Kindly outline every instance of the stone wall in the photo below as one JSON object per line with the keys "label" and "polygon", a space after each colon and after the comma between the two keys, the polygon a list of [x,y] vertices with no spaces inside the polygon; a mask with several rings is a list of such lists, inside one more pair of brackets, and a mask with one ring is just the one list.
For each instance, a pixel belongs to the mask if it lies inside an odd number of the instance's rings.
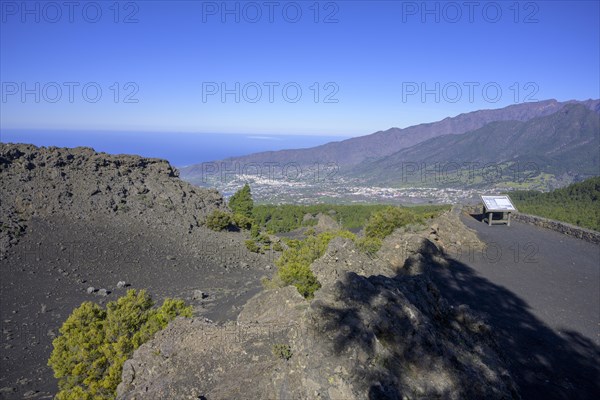
{"label": "stone wall", "polygon": [[[517,212],[511,214],[511,220],[538,226],[556,231],[564,234],[596,244],[600,244],[600,232],[598,232],[580,227],[567,223],[546,218]],[[464,211],[470,214],[482,214],[482,204],[477,205],[470,205],[462,207]]]}
{"label": "stone wall", "polygon": [[519,213],[513,213],[512,218],[513,220],[538,226],[549,229],[596,244],[600,244],[600,232],[597,232],[566,223],[541,217]]}

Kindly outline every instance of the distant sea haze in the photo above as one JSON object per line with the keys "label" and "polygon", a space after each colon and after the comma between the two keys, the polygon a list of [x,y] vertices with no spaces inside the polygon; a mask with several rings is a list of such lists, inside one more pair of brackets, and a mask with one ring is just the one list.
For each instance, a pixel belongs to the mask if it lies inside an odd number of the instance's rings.
{"label": "distant sea haze", "polygon": [[113,154],[135,154],[147,157],[154,157],[166,159],[174,166],[181,167],[188,165],[265,151],[304,148],[316,146],[330,142],[343,140],[349,138],[338,136],[292,135],[258,134],[179,133],[171,132],[80,131],[38,130],[16,130],[6,129],[0,131],[0,143],[26,143],[42,146],[73,147],[82,146],[91,147],[98,151]]}

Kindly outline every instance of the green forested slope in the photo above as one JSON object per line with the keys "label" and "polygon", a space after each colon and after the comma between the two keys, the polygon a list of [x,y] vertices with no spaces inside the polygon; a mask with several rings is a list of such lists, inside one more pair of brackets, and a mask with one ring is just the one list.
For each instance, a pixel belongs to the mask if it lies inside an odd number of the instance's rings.
{"label": "green forested slope", "polygon": [[531,191],[516,191],[509,194],[520,212],[537,215],[570,223],[583,227],[600,231],[600,177],[595,177],[572,185],[546,193]]}
{"label": "green forested slope", "polygon": [[[329,215],[341,225],[343,229],[354,230],[358,230],[365,226],[372,214],[390,207],[387,205],[341,205],[320,204],[316,205],[258,205],[253,208],[253,216],[258,225],[265,228],[267,232],[274,234],[288,232],[303,226],[303,219],[306,214],[310,214],[314,215],[321,213]],[[409,208],[417,214],[425,214],[429,212],[435,212],[448,208],[444,206],[414,206]],[[316,220],[308,221],[308,225],[316,222]]]}

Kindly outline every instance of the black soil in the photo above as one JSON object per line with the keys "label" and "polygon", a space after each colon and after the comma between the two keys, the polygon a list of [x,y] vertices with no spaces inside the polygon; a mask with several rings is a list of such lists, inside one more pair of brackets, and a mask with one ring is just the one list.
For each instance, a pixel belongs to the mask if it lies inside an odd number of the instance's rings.
{"label": "black soil", "polygon": [[[86,300],[104,304],[121,296],[128,288],[147,289],[158,303],[165,297],[182,297],[195,307],[196,313],[217,322],[235,318],[241,306],[260,289],[260,277],[265,274],[264,265],[252,260],[244,261],[244,251],[237,245],[239,233],[221,234],[218,241],[201,241],[202,234],[195,235],[200,252],[191,251],[179,238],[159,235],[146,228],[116,225],[109,220],[82,221],[61,217],[44,220],[33,218],[18,245],[9,249],[4,260],[0,261],[1,280],[0,287],[0,317],[2,333],[0,338],[2,398],[22,398],[28,396],[47,398],[56,393],[57,385],[51,370],[46,364],[52,349],[51,342],[62,323],[75,308]],[[204,299],[193,299],[195,290],[202,290]],[[127,282],[127,287],[116,287],[119,281]],[[104,288],[109,292],[106,297],[98,292]],[[89,287],[96,288],[94,293],[87,293]],[[215,233],[206,232],[207,238]]]}

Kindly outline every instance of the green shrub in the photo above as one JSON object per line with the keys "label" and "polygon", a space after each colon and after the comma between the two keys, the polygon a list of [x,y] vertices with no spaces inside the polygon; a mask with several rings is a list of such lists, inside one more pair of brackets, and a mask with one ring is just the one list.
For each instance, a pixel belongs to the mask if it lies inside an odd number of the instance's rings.
{"label": "green shrub", "polygon": [[114,399],[116,388],[121,380],[122,365],[140,345],[152,338],[155,333],[164,327],[178,315],[192,317],[192,307],[186,307],[182,300],[166,299],[161,307],[154,308],[154,302],[144,289],[140,291],[129,290],[125,296],[108,303],[106,309],[92,302],[86,302],[74,310],[60,329],[60,334],[53,342],[53,349],[48,364],[53,370],[55,377],[59,379],[59,392],[56,399]]}
{"label": "green shrub", "polygon": [[365,233],[368,238],[378,238],[382,240],[390,234],[397,228],[421,221],[416,215],[416,214],[407,208],[395,207],[389,207],[373,214],[365,228]]}
{"label": "green shrub", "polygon": [[407,208],[405,207],[393,207],[391,206],[372,214],[365,228],[365,236],[356,241],[358,249],[366,253],[370,256],[374,256],[381,247],[383,240],[397,228],[402,228],[409,232],[418,231],[425,227],[424,223],[426,219],[433,218],[441,214],[445,210],[449,208],[445,206],[420,206]]}
{"label": "green shrub", "polygon": [[358,239],[356,243],[358,249],[363,252],[370,256],[374,256],[381,247],[383,241],[379,238],[361,237],[363,238]]}
{"label": "green shrub", "polygon": [[281,280],[277,274],[275,274],[271,279],[264,277],[261,278],[261,281],[263,288],[268,289],[272,289],[285,287],[286,285]]}
{"label": "green shrub", "polygon": [[254,223],[251,227],[250,232],[251,237],[255,239],[259,237],[260,233],[260,227],[258,224]]}
{"label": "green shrub", "polygon": [[314,228],[313,227],[309,227],[304,233],[305,236],[315,236],[316,234],[316,232]]}
{"label": "green shrub", "polygon": [[298,292],[308,299],[314,298],[314,294],[321,286],[317,279],[312,272],[310,268],[310,264],[317,259],[323,256],[331,240],[335,237],[342,237],[354,240],[356,239],[355,235],[347,231],[339,231],[335,232],[325,232],[316,236],[309,236],[303,240],[287,240],[288,247],[276,262],[278,279],[285,285],[293,285],[297,288]]}
{"label": "green shrub", "polygon": [[245,241],[245,245],[248,250],[252,252],[259,253],[261,253],[261,247],[256,243],[257,242],[251,239],[250,239]]}
{"label": "green shrub", "polygon": [[234,213],[232,219],[234,224],[241,229],[250,230],[252,227],[253,222],[252,219],[244,215],[239,213]]}
{"label": "green shrub", "polygon": [[262,243],[268,246],[271,244],[271,239],[269,236],[269,235],[263,233],[258,236],[257,240]]}
{"label": "green shrub", "polygon": [[288,360],[292,357],[293,353],[290,346],[289,345],[281,344],[274,344],[272,348],[272,351],[273,355],[277,358],[283,359],[287,361]]}
{"label": "green shrub", "polygon": [[308,299],[314,298],[314,293],[322,286],[314,275],[310,268],[310,265],[300,262],[289,262],[279,267],[278,272],[279,277],[285,285],[294,285],[301,295]]}
{"label": "green shrub", "polygon": [[219,210],[215,210],[207,216],[206,221],[206,226],[210,229],[216,231],[220,231],[228,229],[234,225],[233,217],[230,213]]}
{"label": "green shrub", "polygon": [[245,241],[245,244],[248,250],[257,253],[263,254],[271,248],[271,239],[268,235],[264,234],[259,234],[259,235],[250,239]]}
{"label": "green shrub", "polygon": [[282,252],[284,250],[280,242],[274,242],[272,248],[275,251]]}

